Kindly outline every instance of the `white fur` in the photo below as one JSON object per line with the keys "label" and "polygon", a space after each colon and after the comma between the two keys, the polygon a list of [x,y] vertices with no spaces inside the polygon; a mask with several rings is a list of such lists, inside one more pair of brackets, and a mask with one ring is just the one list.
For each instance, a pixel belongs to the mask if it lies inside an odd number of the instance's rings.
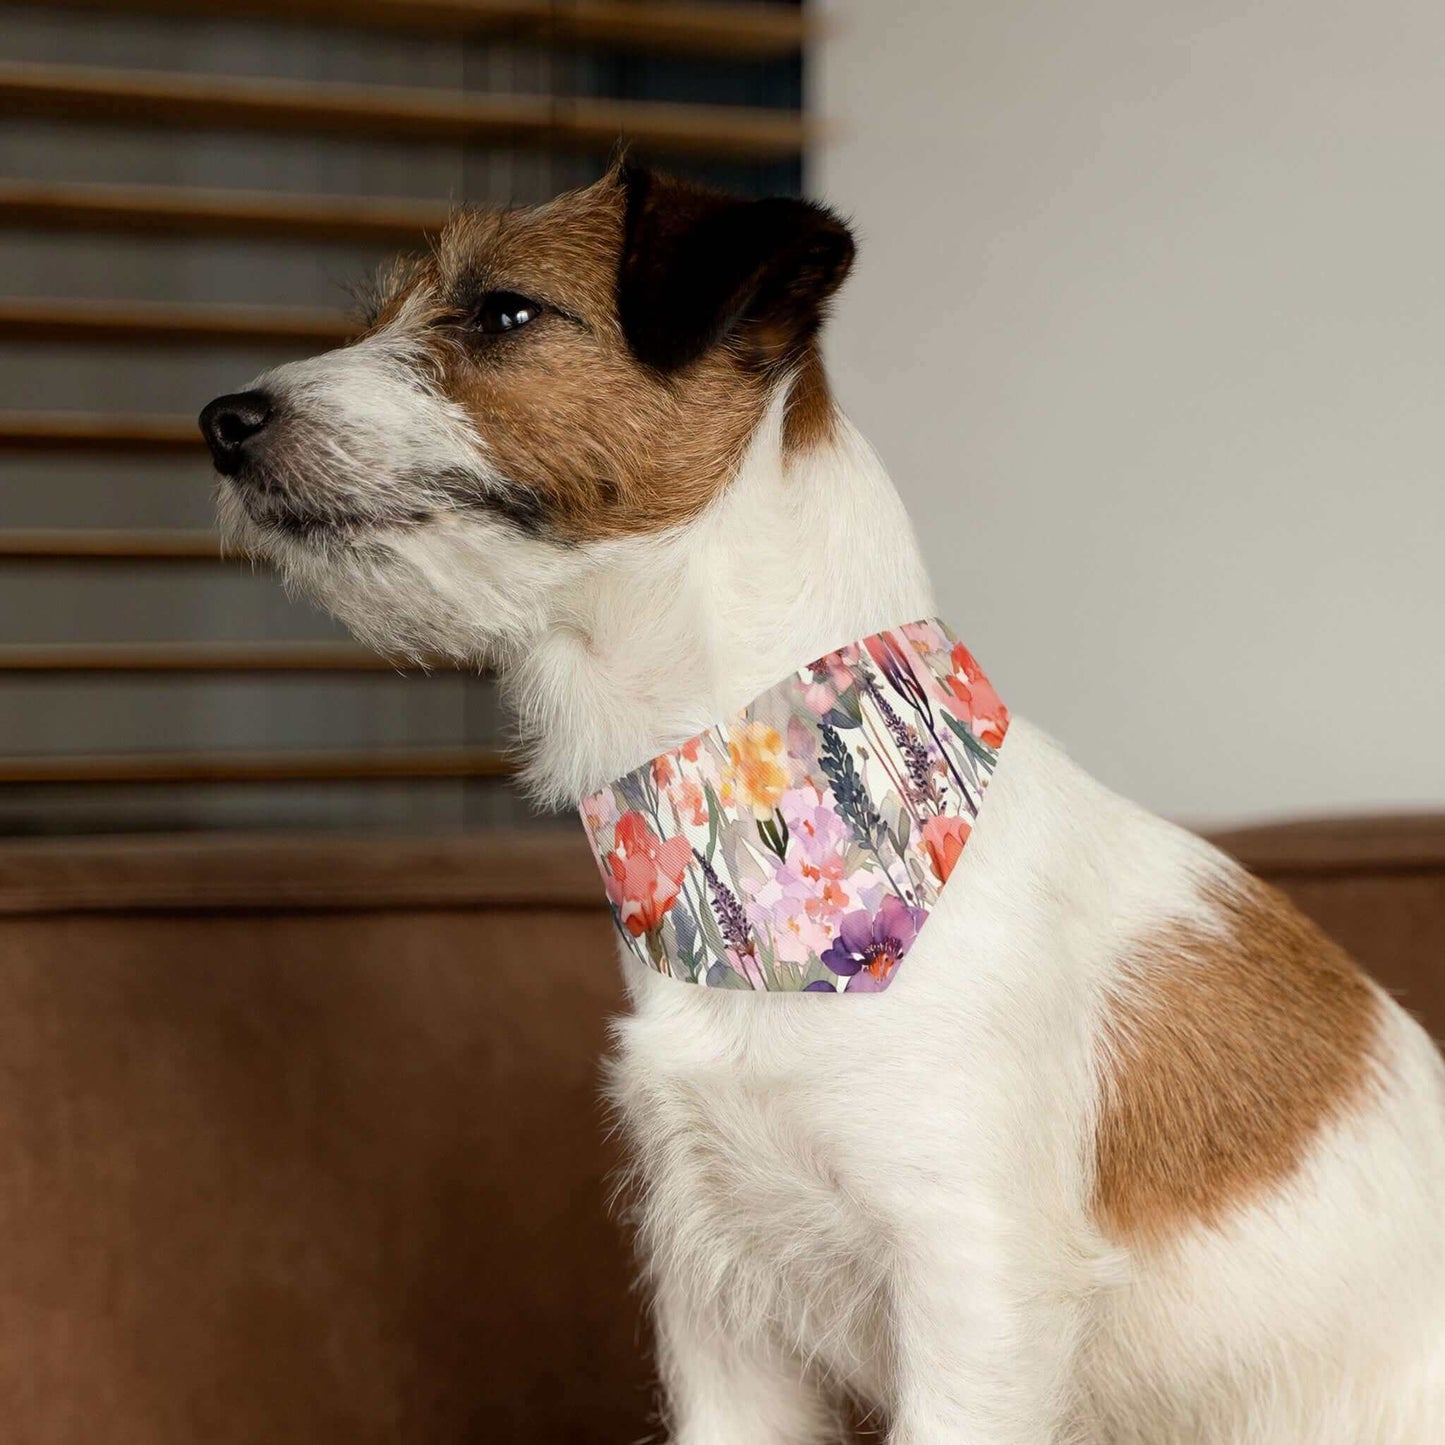
{"label": "white fur", "polygon": [[[1203,885],[1232,869],[1211,847],[1102,790],[1027,722],[1014,721],[980,821],[940,903],[886,995],[859,999],[740,994],[681,985],[625,960],[634,1012],[618,1024],[613,1089],[636,1153],[641,1228],[676,1445],[799,1445],[831,1439],[835,1404],[844,1392],[879,1407],[894,1445],[1419,1445],[1445,1438],[1445,1085],[1434,1047],[1390,1001],[1379,1094],[1320,1137],[1300,1174],[1214,1231],[1198,1227],[1159,1253],[1130,1252],[1102,1238],[1089,1216],[1102,1006],[1130,941],[1171,918],[1209,919]],[[535,787],[550,800],[573,800],[730,711],[807,659],[880,628],[930,614],[931,595],[908,522],[876,456],[846,423],[832,444],[784,463],[775,403],[731,486],[708,513],[673,535],[571,548],[523,535],[488,517],[445,513],[420,528],[379,531],[359,548],[263,537],[242,517],[239,530],[373,642],[495,661],[518,714]],[[435,398],[394,396],[403,429],[424,425]]]}

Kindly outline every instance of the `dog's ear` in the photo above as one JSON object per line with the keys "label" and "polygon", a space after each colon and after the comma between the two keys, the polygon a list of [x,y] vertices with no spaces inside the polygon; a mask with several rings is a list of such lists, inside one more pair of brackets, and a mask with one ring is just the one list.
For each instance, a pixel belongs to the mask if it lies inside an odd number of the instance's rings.
{"label": "dog's ear", "polygon": [[747,200],[715,193],[623,161],[614,171],[625,197],[625,223],[618,282],[619,316],[626,341],[638,359],[662,373],[687,366],[726,338],[737,337],[757,359],[769,365],[788,362],[818,330],[828,300],[848,273],[856,248],[847,226],[825,207],[790,198]]}

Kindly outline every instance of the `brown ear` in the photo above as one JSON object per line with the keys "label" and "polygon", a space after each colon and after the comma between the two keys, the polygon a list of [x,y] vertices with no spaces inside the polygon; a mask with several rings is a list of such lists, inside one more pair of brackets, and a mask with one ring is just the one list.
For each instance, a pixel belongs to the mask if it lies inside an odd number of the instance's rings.
{"label": "brown ear", "polygon": [[756,356],[770,364],[785,363],[795,357],[820,326],[827,301],[848,273],[856,248],[847,226],[824,206],[789,198],[746,200],[717,193],[623,162],[617,173],[625,194],[625,227],[618,285],[619,316],[628,345],[642,362],[664,373],[682,368],[734,334],[754,347]]}

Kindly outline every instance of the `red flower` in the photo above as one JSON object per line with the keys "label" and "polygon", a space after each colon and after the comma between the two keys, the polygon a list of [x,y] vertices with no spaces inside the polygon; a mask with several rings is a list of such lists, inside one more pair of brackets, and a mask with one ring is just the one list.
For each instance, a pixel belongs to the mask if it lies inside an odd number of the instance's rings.
{"label": "red flower", "polygon": [[690,845],[682,836],[660,841],[641,814],[633,810],[620,817],[614,831],[614,850],[604,858],[607,870],[606,891],[622,923],[634,937],[656,930],[676,899],[692,855]]}
{"label": "red flower", "polygon": [[953,709],[961,721],[969,724],[981,741],[994,748],[1001,746],[1009,721],[1008,710],[967,648],[959,642],[952,650],[953,674],[943,680],[956,704]]}
{"label": "red flower", "polygon": [[959,816],[932,816],[924,822],[921,829],[923,841],[934,872],[941,882],[947,882],[961,854],[971,831],[970,823]]}

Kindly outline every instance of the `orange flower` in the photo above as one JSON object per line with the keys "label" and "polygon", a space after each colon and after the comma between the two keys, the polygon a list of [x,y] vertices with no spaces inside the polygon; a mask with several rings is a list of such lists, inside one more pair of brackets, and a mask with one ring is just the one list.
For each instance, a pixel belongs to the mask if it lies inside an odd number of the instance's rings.
{"label": "orange flower", "polygon": [[730,777],[741,801],[752,808],[756,818],[765,819],[771,816],[788,785],[789,777],[782,739],[777,730],[761,722],[754,721],[729,735]]}
{"label": "orange flower", "polygon": [[959,816],[935,816],[927,819],[922,826],[922,838],[934,872],[941,882],[947,882],[963,850],[971,831],[971,824]]}
{"label": "orange flower", "polygon": [[666,789],[673,779],[674,775],[673,765],[665,754],[654,759],[652,763],[652,770],[654,782],[659,789]]}
{"label": "orange flower", "polygon": [[641,814],[633,810],[620,817],[614,831],[614,850],[605,856],[607,896],[617,909],[620,921],[634,937],[656,930],[676,899],[692,855],[690,846],[682,836],[660,841]]}
{"label": "orange flower", "polygon": [[1009,721],[1008,710],[967,648],[959,642],[951,651],[954,674],[944,679],[944,684],[957,704],[953,710],[962,722],[969,724],[981,741],[994,748],[1001,746]]}

